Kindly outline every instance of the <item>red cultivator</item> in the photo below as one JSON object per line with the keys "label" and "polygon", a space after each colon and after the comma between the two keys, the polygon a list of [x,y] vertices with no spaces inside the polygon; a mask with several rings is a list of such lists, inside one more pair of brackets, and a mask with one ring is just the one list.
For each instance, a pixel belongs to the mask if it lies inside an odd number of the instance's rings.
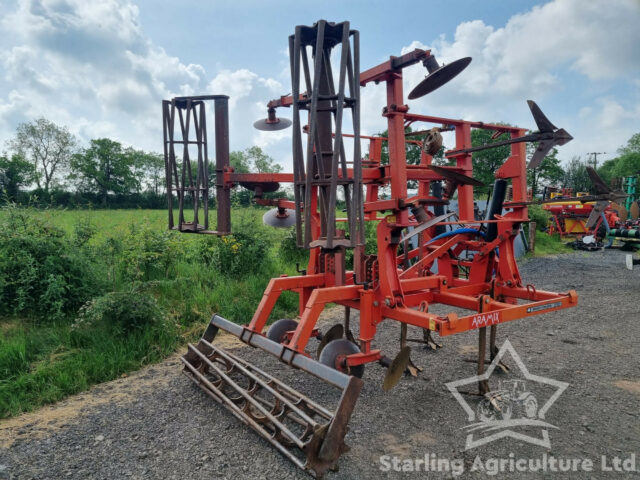
{"label": "red cultivator", "polygon": [[[404,68],[422,61],[429,74],[409,95],[410,100],[428,94],[461,72],[472,59],[465,58],[441,67],[429,50],[415,50],[360,73],[358,32],[350,29],[348,22],[336,24],[320,21],[311,27],[298,26],[289,40],[293,94],[268,103],[269,117],[256,123],[256,127],[267,131],[287,127],[289,122],[276,116],[276,108],[292,107],[294,173],[270,174],[235,174],[228,162],[227,98],[223,96],[177,98],[164,103],[165,144],[171,227],[181,231],[223,234],[230,233],[229,190],[237,184],[253,190],[258,203],[277,207],[265,216],[265,222],[279,227],[295,223],[299,246],[309,249],[309,262],[302,276],[272,278],[252,319],[242,326],[214,314],[203,339],[184,356],[185,372],[208,393],[302,468],[318,476],[336,465],[344,446],[346,427],[362,385],[364,365],[377,361],[388,368],[384,388],[392,388],[406,370],[415,372],[406,343],[408,324],[423,330],[422,343],[436,348],[431,332],[444,336],[471,330],[479,330],[478,372],[483,373],[489,328],[489,356],[495,357],[497,325],[510,321],[577,305],[576,292],[558,293],[542,291],[523,283],[514,256],[514,240],[527,216],[525,141],[540,142],[532,163],[540,162],[549,149],[572,139],[564,130],[555,128],[533,102],[528,102],[540,131],[526,136],[522,128],[414,114],[404,102],[402,74]],[[219,329],[343,390],[337,409],[331,412],[252,365],[212,344]],[[511,155],[495,173],[496,180],[485,220],[477,220],[474,215],[473,186],[480,183],[472,177],[472,151],[510,143]],[[386,84],[387,102],[381,114],[388,120],[388,138],[369,137],[369,156],[362,160],[360,141],[360,88],[372,82]],[[204,100],[215,101],[217,231],[209,230],[206,217],[200,226],[197,214],[199,201],[206,205],[208,194]],[[402,327],[400,354],[392,361],[372,345],[378,324],[384,320],[397,320]],[[299,294],[300,315],[297,320],[281,319],[266,329],[269,315],[283,290]],[[405,130],[410,125],[428,125],[419,165],[407,165]],[[346,307],[345,325],[335,325],[322,335],[317,328],[318,317],[329,302]],[[474,127],[511,135],[509,140],[482,147],[471,148],[471,131]],[[431,166],[432,157],[442,144],[441,130],[455,132],[456,149],[445,153],[453,166]],[[377,222],[377,253],[365,254],[364,225],[365,221]],[[280,183],[293,183],[295,201],[264,199],[263,193],[276,191]],[[428,311],[436,303],[468,311],[441,315]],[[321,339],[316,361],[306,351],[311,337]],[[196,211],[193,221],[185,221],[185,201],[190,197]],[[179,221],[173,225],[172,194],[178,195]],[[353,334],[349,311],[359,310],[357,335]],[[446,214],[442,210],[457,193],[457,211]],[[353,248],[353,270],[346,270],[345,250]],[[381,164],[382,142],[388,142],[389,162]],[[338,200],[346,206],[346,217],[337,217]],[[336,53],[338,72],[334,73],[330,55]],[[513,200],[505,202],[505,194],[510,183]],[[180,135],[174,135],[175,119],[179,119]],[[407,183],[417,184],[417,191],[410,194]],[[344,124],[350,123],[351,135],[343,133]],[[486,393],[489,387],[482,381],[479,392]],[[197,149],[197,162],[189,157]],[[182,161],[176,154],[182,145]]]}

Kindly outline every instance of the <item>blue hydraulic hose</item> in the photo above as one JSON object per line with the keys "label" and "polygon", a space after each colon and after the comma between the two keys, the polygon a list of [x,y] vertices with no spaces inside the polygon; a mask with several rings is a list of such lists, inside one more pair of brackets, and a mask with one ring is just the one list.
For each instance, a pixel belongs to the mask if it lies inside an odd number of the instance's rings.
{"label": "blue hydraulic hose", "polygon": [[482,236],[484,239],[485,234],[477,229],[469,228],[461,228],[459,229],[442,233],[432,238],[427,244],[440,239],[450,237],[455,235],[460,234],[470,233]]}

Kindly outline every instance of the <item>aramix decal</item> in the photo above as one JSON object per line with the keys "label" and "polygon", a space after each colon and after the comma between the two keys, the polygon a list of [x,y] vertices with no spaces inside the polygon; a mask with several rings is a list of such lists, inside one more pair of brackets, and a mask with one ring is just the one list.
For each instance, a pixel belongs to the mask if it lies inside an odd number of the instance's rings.
{"label": "aramix decal", "polygon": [[501,319],[501,312],[497,311],[493,312],[489,312],[487,313],[474,315],[472,319],[472,327],[483,327],[488,325],[492,325],[500,323]]}
{"label": "aramix decal", "polygon": [[556,302],[552,303],[541,305],[530,307],[526,309],[527,313],[531,313],[539,311],[544,310],[550,309],[562,306],[562,302]]}

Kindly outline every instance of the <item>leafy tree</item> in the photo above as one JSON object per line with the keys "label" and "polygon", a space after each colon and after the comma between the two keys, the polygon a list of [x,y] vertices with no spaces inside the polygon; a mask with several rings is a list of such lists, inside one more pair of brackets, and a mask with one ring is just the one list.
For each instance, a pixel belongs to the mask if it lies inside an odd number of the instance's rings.
{"label": "leafy tree", "polygon": [[[229,162],[231,167],[233,167],[236,173],[249,173],[251,169],[251,164],[250,160],[248,156],[245,152],[239,151],[230,152],[230,157]],[[215,170],[215,164],[213,164],[214,168]]]}
{"label": "leafy tree", "polygon": [[164,192],[166,183],[164,158],[162,155],[153,153],[146,153],[144,159],[144,167],[146,172],[147,184],[148,189],[152,191],[156,196]]}
{"label": "leafy tree", "polygon": [[622,177],[640,175],[640,133],[636,133],[630,138],[625,146],[618,149],[619,156],[613,159],[607,160],[603,164],[598,170],[598,172],[605,182],[610,183],[614,180]]}
{"label": "leafy tree", "polygon": [[[241,151],[231,151],[229,157],[229,164],[233,168],[235,173],[279,173],[283,168],[278,164],[258,146],[254,146]],[[236,188],[232,193],[232,202],[237,205],[249,205],[253,197],[253,192],[243,188]],[[215,186],[216,175],[215,168],[215,161],[209,161],[209,183],[210,187]]]}
{"label": "leafy tree", "polygon": [[10,141],[10,146],[13,151],[32,163],[35,171],[35,180],[38,188],[42,188],[47,192],[58,175],[66,169],[77,146],[77,140],[65,127],[61,127],[44,118],[38,118],[32,122],[18,124],[15,138]]}
{"label": "leafy tree", "polygon": [[618,153],[621,155],[625,155],[629,154],[634,153],[640,154],[640,133],[636,133],[628,140],[627,145],[618,149]]}
{"label": "leafy tree", "polygon": [[616,178],[616,169],[618,158],[607,160],[599,167],[597,171],[599,175],[605,182],[609,184],[612,180]]}
{"label": "leafy tree", "polygon": [[[533,197],[537,194],[540,188],[540,183],[544,181],[553,184],[561,183],[564,177],[565,173],[557,156],[558,152],[557,148],[553,148],[536,169],[527,169],[527,183],[532,192]],[[538,147],[537,143],[527,143],[527,156],[530,158]]]}
{"label": "leafy tree", "polygon": [[[419,165],[421,158],[421,148],[419,145],[411,143],[406,143],[406,163],[410,165]],[[385,165],[389,163],[389,153],[388,142],[384,141],[382,145],[381,154],[381,164]],[[425,135],[409,135],[412,131],[411,127],[406,127],[405,132],[407,139],[414,140],[422,140]],[[378,133],[377,136],[388,137],[388,130]],[[443,147],[440,151],[444,152]],[[441,153],[439,152],[436,157]]]}
{"label": "leafy tree", "polygon": [[166,182],[165,175],[165,171],[164,156],[156,153],[145,152],[141,150],[137,150],[130,148],[125,150],[125,154],[131,157],[132,171],[137,180],[137,187],[141,190],[143,186],[149,191],[157,195],[164,191],[164,187]]}
{"label": "leafy tree", "polygon": [[282,169],[281,165],[275,163],[274,159],[263,152],[261,148],[256,145],[245,150],[244,154],[256,173],[279,173]]}
{"label": "leafy tree", "polygon": [[565,173],[562,182],[562,186],[565,188],[571,188],[574,193],[592,190],[592,185],[586,169],[586,163],[578,156],[574,156],[568,164],[565,170]]}
{"label": "leafy tree", "polygon": [[616,177],[622,177],[636,175],[640,174],[640,152],[630,152],[622,155],[617,159],[616,168],[614,172]]}
{"label": "leafy tree", "polygon": [[133,149],[123,149],[121,143],[105,138],[91,140],[90,147],[73,156],[71,163],[72,171],[70,178],[77,180],[79,189],[86,191],[99,194],[102,199],[102,203],[106,205],[109,193],[120,194],[130,193],[139,189],[139,179],[136,175],[135,169],[139,160],[139,154]]}
{"label": "leafy tree", "polygon": [[613,180],[628,176],[632,176],[640,174],[640,153],[632,152],[627,152],[616,158],[606,161],[598,170],[598,172],[605,182],[609,183]]}
{"label": "leafy tree", "polygon": [[14,200],[19,191],[20,187],[28,186],[33,182],[35,177],[33,165],[29,161],[25,160],[19,155],[14,154],[10,157],[6,156],[0,156],[0,190],[4,192],[10,200]]}

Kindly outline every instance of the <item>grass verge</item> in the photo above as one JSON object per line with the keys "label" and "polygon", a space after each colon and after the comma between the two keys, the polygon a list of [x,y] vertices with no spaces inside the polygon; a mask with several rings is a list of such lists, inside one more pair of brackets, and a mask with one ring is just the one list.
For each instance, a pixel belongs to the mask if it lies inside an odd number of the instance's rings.
{"label": "grass verge", "polygon": [[[295,262],[278,251],[287,231],[263,228],[261,218],[265,210],[250,208],[236,211],[232,220],[237,235],[223,239],[165,231],[166,211],[96,211],[32,210],[0,211],[0,221],[38,226],[22,231],[14,225],[4,231],[12,232],[5,241],[5,251],[19,250],[22,254],[13,258],[8,253],[0,261],[0,299],[8,306],[0,315],[0,418],[11,417],[87,389],[94,384],[110,380],[164,358],[174,352],[179,346],[200,336],[214,311],[237,323],[249,322],[270,278],[284,273],[295,274]],[[60,260],[72,254],[82,256],[83,266],[92,278],[99,278],[100,289],[90,298],[99,299],[112,292],[129,293],[154,298],[165,320],[160,328],[121,329],[107,328],[78,328],[78,307],[67,301],[73,291],[60,275]],[[271,319],[295,316],[297,312],[297,295],[285,291],[277,304]],[[38,298],[30,298],[36,278],[50,277],[59,280],[55,289],[48,284],[39,288]],[[41,298],[49,299],[51,306],[46,310],[33,308]],[[52,234],[58,239],[46,251],[40,248]],[[124,314],[116,311],[116,318],[106,316],[104,321],[116,324]],[[29,257],[25,257],[24,242],[30,242]],[[21,295],[20,305],[9,296]],[[80,285],[83,275],[78,274]]]}

